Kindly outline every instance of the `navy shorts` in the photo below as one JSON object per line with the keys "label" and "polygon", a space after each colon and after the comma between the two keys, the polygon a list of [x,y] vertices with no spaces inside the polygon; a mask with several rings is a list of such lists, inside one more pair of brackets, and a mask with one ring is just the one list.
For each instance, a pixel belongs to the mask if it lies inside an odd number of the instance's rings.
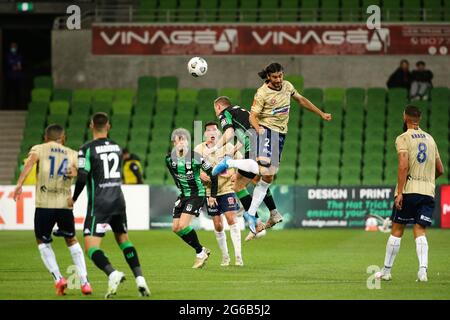
{"label": "navy shorts", "polygon": [[75,235],[75,230],[74,217],[73,213],[71,209],[61,209],[39,208],[35,209],[34,225],[35,237],[44,243],[48,243],[52,242],[51,234],[54,226],[57,224],[58,228],[61,232],[65,238],[73,238]]}
{"label": "navy shorts", "polygon": [[286,135],[272,130],[266,127],[262,126],[265,130],[265,133],[262,135],[258,135],[257,140],[257,161],[259,165],[268,167],[273,166],[278,168],[281,158],[282,151],[285,143]]}
{"label": "navy shorts", "polygon": [[218,206],[212,207],[207,206],[208,215],[212,216],[216,216],[226,213],[224,212],[234,211],[238,211],[239,207],[235,193],[227,193],[229,194],[221,195],[216,197],[217,205]]}
{"label": "navy shorts", "polygon": [[403,194],[403,202],[401,210],[397,210],[394,205],[392,214],[391,219],[394,222],[401,224],[418,224],[425,227],[431,225],[432,221],[432,216],[435,206],[435,201],[433,197],[425,195],[417,194]]}

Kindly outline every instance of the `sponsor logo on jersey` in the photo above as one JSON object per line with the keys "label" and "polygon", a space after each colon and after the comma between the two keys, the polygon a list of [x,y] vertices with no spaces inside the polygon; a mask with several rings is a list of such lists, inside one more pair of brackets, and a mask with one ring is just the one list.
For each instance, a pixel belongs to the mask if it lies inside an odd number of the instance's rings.
{"label": "sponsor logo on jersey", "polygon": [[272,115],[284,115],[289,113],[290,107],[291,106],[282,106],[284,107],[274,108],[272,111]]}

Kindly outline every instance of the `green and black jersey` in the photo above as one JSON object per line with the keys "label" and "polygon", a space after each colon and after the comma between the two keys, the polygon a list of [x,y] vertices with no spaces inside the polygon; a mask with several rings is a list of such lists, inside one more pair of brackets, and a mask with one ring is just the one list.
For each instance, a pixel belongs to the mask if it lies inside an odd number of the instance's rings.
{"label": "green and black jersey", "polygon": [[211,177],[211,196],[214,197],[217,195],[218,185],[218,180],[217,176],[211,176],[212,168],[211,164],[207,161],[199,154],[193,151],[191,151],[183,157],[177,157],[176,152],[173,151],[167,155],[165,159],[166,165],[175,182],[181,193],[180,197],[206,197],[206,190],[200,178],[200,168]]}
{"label": "green and black jersey", "polygon": [[78,176],[73,199],[76,200],[86,184],[87,185],[88,205],[88,214],[93,215],[107,215],[124,214],[126,209],[124,197],[121,189],[122,173],[122,151],[119,145],[110,139],[104,138],[94,140],[83,145],[79,151],[78,158]]}
{"label": "green and black jersey", "polygon": [[225,131],[229,128],[233,128],[235,132],[237,138],[244,146],[246,153],[250,152],[251,148],[251,143],[253,139],[254,134],[250,123],[249,118],[250,114],[249,111],[238,106],[231,107],[231,106],[219,113],[218,117],[223,131]]}

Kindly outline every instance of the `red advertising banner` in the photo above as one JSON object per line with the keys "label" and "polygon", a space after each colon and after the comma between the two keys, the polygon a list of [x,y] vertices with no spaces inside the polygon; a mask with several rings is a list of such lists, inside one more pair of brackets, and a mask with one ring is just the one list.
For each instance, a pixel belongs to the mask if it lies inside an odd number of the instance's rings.
{"label": "red advertising banner", "polygon": [[94,55],[222,55],[226,54],[247,55],[273,54],[324,55],[395,55],[416,54],[447,55],[450,47],[450,25],[384,25],[381,29],[369,30],[365,24],[331,25],[149,25],[117,25],[97,24],[92,27],[92,51]]}
{"label": "red advertising banner", "polygon": [[450,186],[446,185],[448,186],[442,186],[441,189],[441,228],[450,228]]}

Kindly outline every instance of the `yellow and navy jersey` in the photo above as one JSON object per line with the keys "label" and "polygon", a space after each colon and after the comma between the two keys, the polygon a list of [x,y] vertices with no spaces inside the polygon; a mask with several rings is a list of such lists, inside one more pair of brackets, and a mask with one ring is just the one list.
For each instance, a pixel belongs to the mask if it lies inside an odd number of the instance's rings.
{"label": "yellow and navy jersey", "polygon": [[[209,149],[206,142],[200,144],[195,147],[194,151],[198,153],[202,156],[213,166],[217,165],[224,157],[226,155],[230,155],[235,158],[236,159],[243,159],[242,155],[238,152],[233,156],[234,146],[230,143],[228,143],[216,151],[207,155],[204,155],[206,150]],[[235,173],[235,169],[229,168],[218,176],[218,190],[217,194],[218,196],[230,193],[234,193],[233,184],[231,180],[232,175]],[[208,197],[211,193],[211,183],[204,183],[206,187],[206,190]]]}
{"label": "yellow and navy jersey", "polygon": [[36,208],[68,209],[68,199],[71,195],[71,189],[72,179],[66,176],[67,169],[77,165],[77,152],[54,141],[49,142],[33,146],[30,151],[30,155],[33,154],[37,155],[38,159],[36,166]]}
{"label": "yellow and navy jersey", "polygon": [[297,92],[293,85],[289,81],[283,80],[281,90],[271,89],[266,82],[257,91],[255,95],[251,111],[257,114],[259,124],[280,133],[287,133],[288,127],[290,104],[291,97]]}
{"label": "yellow and navy jersey", "polygon": [[[95,215],[106,215],[121,214],[125,212],[125,202],[123,193],[121,188],[122,182],[122,151],[119,145],[110,139],[104,138],[100,138],[87,143],[80,148],[78,155],[78,176],[85,176],[85,183],[87,187],[88,205],[88,214]],[[75,189],[76,196],[82,191]]]}
{"label": "yellow and navy jersey", "polygon": [[[436,160],[440,157],[438,149],[433,137],[429,134],[419,128],[420,129],[409,129],[405,132],[397,137],[395,142],[396,148],[398,153],[404,152],[408,153],[408,158],[409,160],[407,180],[403,192],[406,194],[413,193],[431,196],[434,197],[435,193],[435,182]],[[397,194],[398,184],[394,193]]]}
{"label": "yellow and navy jersey", "polygon": [[212,185],[211,196],[215,197],[217,195],[218,181],[217,176],[211,176],[212,169],[212,165],[198,153],[191,151],[183,157],[178,157],[175,151],[173,151],[167,155],[165,161],[168,169],[181,193],[179,197],[193,197],[197,196],[202,197],[206,197],[206,189],[200,178],[200,171],[201,169],[207,173],[211,177]]}

